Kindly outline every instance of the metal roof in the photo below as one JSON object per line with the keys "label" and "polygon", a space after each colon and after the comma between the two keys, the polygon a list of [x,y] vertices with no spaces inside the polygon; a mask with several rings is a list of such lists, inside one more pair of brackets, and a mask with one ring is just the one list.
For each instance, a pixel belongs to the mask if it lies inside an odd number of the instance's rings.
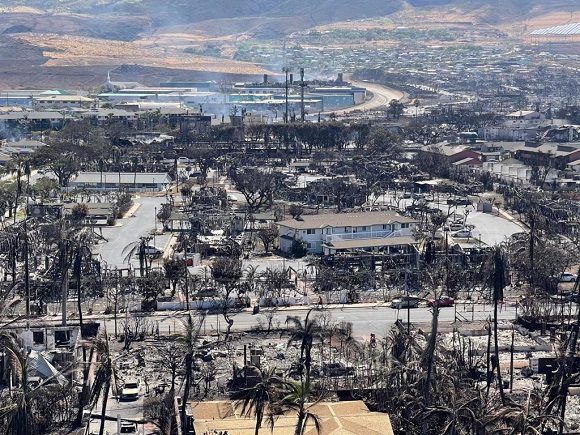
{"label": "metal roof", "polygon": [[536,36],[549,35],[580,35],[580,23],[572,23],[563,25],[546,28],[535,30],[530,34]]}
{"label": "metal roof", "polygon": [[[123,172],[119,173],[115,172],[103,172],[102,177],[103,183],[132,184],[167,184],[171,182],[171,179],[167,173],[131,173]],[[101,172],[80,172],[76,179],[72,182],[75,184],[86,183],[93,184],[97,184],[101,182]]]}

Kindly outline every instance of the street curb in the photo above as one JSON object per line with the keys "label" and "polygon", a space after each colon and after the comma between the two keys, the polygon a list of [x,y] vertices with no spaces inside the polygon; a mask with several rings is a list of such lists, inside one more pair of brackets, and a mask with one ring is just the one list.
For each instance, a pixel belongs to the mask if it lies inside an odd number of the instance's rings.
{"label": "street curb", "polygon": [[121,219],[130,218],[130,217],[134,217],[137,210],[141,207],[141,203],[137,203],[134,203],[128,211],[123,215]]}

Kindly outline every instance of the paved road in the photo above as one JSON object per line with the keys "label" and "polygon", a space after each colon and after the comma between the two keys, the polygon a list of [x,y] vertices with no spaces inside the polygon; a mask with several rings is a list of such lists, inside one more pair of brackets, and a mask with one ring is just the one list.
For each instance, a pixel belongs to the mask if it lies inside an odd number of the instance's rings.
{"label": "paved road", "polygon": [[[405,324],[407,320],[407,310],[397,310],[384,306],[346,306],[342,308],[338,306],[328,310],[331,314],[333,320],[337,322],[352,322],[354,337],[367,338],[371,333],[375,333],[378,337],[383,337],[396,321],[400,318]],[[473,305],[469,304],[464,305],[459,303],[456,312],[454,308],[444,308],[440,310],[439,321],[444,322],[453,322],[457,311],[458,325],[462,325],[472,320],[479,321],[488,319],[493,314],[491,305],[477,304]],[[158,325],[160,333],[164,334],[184,331],[185,312],[158,312],[150,316],[150,325]],[[233,315],[234,323],[232,331],[246,331],[258,326],[260,322],[267,323],[265,314],[268,310],[262,309],[262,314],[254,315],[248,311],[242,311]],[[221,315],[217,314],[207,314],[201,333],[212,334],[225,331],[225,324]],[[273,327],[279,325],[283,326],[287,316],[297,316],[303,319],[309,310],[302,308],[277,310],[273,316]],[[420,325],[424,327],[430,324],[432,317],[432,310],[426,307],[409,310],[411,323]],[[515,320],[515,305],[508,304],[499,313],[499,320]],[[112,316],[108,316],[105,320],[108,331],[112,332],[114,328]],[[99,320],[98,315],[94,320]]]}
{"label": "paved road", "polygon": [[[143,197],[133,200],[141,205],[134,214],[134,217],[129,217],[116,221],[119,226],[111,227],[103,227],[102,234],[108,241],[97,245],[93,250],[94,254],[99,254],[109,267],[116,267],[120,268],[127,267],[127,263],[124,262],[125,255],[123,251],[129,244],[138,240],[140,236],[148,235],[155,227],[155,209],[159,210],[162,203],[166,202],[165,197]],[[159,249],[164,249],[171,235],[165,234],[160,236],[155,236],[155,241],[151,240],[151,245],[155,244]],[[157,223],[158,228],[162,225]]]}
{"label": "paved road", "polygon": [[361,104],[349,108],[331,111],[337,115],[341,115],[357,111],[367,111],[374,110],[382,106],[388,106],[388,103],[393,99],[400,100],[404,96],[403,92],[377,84],[368,82],[351,81],[354,86],[364,87],[373,94],[371,99]]}
{"label": "paved road", "polygon": [[[143,421],[143,404],[144,398],[143,391],[141,391],[139,399],[134,401],[120,401],[113,394],[111,389],[107,404],[106,416],[121,420],[128,419],[132,421]],[[117,421],[107,420],[105,423],[105,434],[118,434],[118,425]],[[99,433],[100,423],[100,418],[91,418],[89,422],[89,435]],[[92,412],[99,415],[101,411],[102,403],[102,398]],[[145,432],[142,424],[137,425],[138,434],[144,434]]]}

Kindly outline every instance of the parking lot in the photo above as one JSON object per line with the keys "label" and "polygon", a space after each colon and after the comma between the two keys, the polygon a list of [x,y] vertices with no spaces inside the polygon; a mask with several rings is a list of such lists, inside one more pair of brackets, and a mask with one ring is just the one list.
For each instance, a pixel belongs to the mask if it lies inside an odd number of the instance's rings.
{"label": "parking lot", "polygon": [[438,195],[433,198],[429,195],[421,195],[423,199],[413,198],[411,194],[403,194],[399,191],[397,195],[391,192],[376,199],[375,204],[397,206],[402,210],[416,204],[420,201],[424,201],[428,207],[440,209],[445,215],[449,215],[448,225],[452,223],[454,219],[464,221],[465,227],[471,229],[471,233],[470,237],[453,238],[453,234],[460,230],[457,229],[448,231],[451,239],[460,242],[481,243],[488,246],[493,246],[506,241],[511,235],[525,231],[525,229],[513,220],[506,219],[505,214],[498,214],[497,208],[494,207],[492,213],[485,213],[477,210],[477,205],[478,197],[471,196],[468,198],[472,200],[472,205],[452,205],[447,203],[448,195]]}

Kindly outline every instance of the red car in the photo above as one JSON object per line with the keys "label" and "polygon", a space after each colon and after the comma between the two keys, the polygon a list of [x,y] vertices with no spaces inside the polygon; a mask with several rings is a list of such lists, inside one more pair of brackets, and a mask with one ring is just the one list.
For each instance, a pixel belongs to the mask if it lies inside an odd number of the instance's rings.
{"label": "red car", "polygon": [[436,306],[440,308],[445,307],[452,307],[454,304],[454,299],[448,296],[442,296],[438,299],[433,299],[428,301],[428,306],[432,307]]}

